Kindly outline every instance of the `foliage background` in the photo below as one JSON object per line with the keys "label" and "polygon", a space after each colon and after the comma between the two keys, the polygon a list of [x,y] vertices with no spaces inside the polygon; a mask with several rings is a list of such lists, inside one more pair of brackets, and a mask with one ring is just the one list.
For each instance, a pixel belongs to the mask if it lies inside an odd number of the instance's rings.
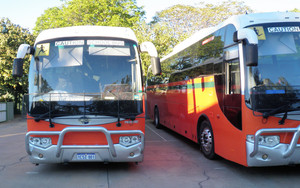
{"label": "foliage background", "polygon": [[26,57],[24,65],[24,77],[20,78],[12,78],[12,69],[13,61],[16,56],[18,48],[21,44],[25,43],[33,45],[34,37],[28,30],[22,28],[21,26],[13,24],[10,20],[6,18],[2,18],[0,21],[0,70],[1,74],[0,81],[0,102],[4,102],[15,101],[15,107],[21,102],[23,94],[27,93],[28,83],[27,81],[28,77],[29,61],[29,57]]}

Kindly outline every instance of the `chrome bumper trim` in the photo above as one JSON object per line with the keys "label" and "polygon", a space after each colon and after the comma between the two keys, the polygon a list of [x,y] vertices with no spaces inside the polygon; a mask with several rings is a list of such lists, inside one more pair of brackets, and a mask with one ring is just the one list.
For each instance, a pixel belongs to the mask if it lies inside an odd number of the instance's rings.
{"label": "chrome bumper trim", "polygon": [[264,133],[281,133],[294,132],[294,134],[290,144],[289,145],[287,149],[283,154],[283,157],[286,158],[292,155],[295,150],[296,146],[297,148],[297,144],[300,134],[300,125],[296,128],[278,128],[262,129],[258,130],[255,134],[254,139],[254,146],[253,150],[250,154],[250,157],[254,157],[258,152],[258,144],[259,136]]}
{"label": "chrome bumper trim", "polygon": [[[25,139],[25,143],[26,151],[30,156],[32,153],[30,147],[29,141],[29,137],[32,135],[42,136],[43,135],[58,135],[59,137],[56,147],[56,158],[60,158],[63,149],[108,149],[109,152],[113,158],[118,158],[115,146],[112,140],[111,135],[116,134],[138,134],[141,138],[141,153],[143,153],[144,149],[144,134],[142,131],[138,130],[128,130],[114,131],[110,131],[103,127],[68,127],[60,131],[31,131],[26,134]],[[69,132],[99,132],[103,133],[106,137],[106,138],[108,145],[63,145],[64,135]]]}

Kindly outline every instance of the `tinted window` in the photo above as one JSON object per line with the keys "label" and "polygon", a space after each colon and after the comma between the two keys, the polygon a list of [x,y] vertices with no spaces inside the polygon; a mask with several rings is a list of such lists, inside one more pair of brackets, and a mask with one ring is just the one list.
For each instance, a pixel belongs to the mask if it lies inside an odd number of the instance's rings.
{"label": "tinted window", "polygon": [[226,30],[225,41],[225,46],[227,46],[234,43],[233,39],[233,35],[236,30],[237,29],[233,26],[235,25],[229,24],[231,25],[226,26]]}

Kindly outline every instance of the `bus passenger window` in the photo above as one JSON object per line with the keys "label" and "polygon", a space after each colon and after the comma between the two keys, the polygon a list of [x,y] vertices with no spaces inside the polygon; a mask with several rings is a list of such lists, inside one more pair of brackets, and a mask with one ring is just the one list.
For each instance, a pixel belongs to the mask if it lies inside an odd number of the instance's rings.
{"label": "bus passenger window", "polygon": [[226,94],[241,94],[240,79],[240,72],[239,63],[237,61],[233,61],[235,62],[226,63]]}
{"label": "bus passenger window", "polygon": [[226,62],[225,68],[226,70],[226,74],[225,87],[226,85],[224,100],[224,113],[228,120],[237,128],[241,130],[242,129],[241,110],[241,87],[239,62],[238,59],[230,62]]}

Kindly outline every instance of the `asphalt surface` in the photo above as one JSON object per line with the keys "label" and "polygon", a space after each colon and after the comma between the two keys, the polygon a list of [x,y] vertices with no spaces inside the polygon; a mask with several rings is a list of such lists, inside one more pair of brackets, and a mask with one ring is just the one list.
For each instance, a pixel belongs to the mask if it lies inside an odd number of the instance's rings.
{"label": "asphalt surface", "polygon": [[26,132],[26,120],[17,117],[13,120],[8,122],[0,123],[0,188],[22,188],[49,187],[94,188],[154,188],[158,187],[171,188],[224,188],[228,188],[279,187],[300,187],[300,170],[299,166],[248,168],[220,158],[216,160],[209,160],[204,157],[199,150],[199,146],[187,139],[165,128],[159,129],[154,128],[151,120],[147,120],[146,127],[146,140],[144,161],[137,165],[134,163],[111,163],[107,164],[99,163],[86,163],[58,164],[51,165],[43,164],[36,166],[30,163],[26,151],[25,153],[24,139]]}

